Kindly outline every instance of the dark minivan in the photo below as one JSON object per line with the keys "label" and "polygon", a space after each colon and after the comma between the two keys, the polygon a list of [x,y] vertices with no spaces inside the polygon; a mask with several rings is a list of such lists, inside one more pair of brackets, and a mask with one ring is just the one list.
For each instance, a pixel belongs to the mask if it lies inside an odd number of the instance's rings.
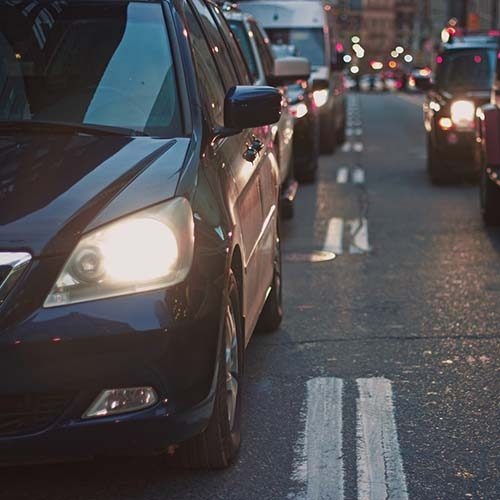
{"label": "dark minivan", "polygon": [[279,188],[278,170],[269,127],[280,118],[281,94],[272,87],[251,87],[243,58],[217,5],[201,0],[128,1],[124,0],[36,2],[28,9],[22,0],[0,0],[0,463],[20,463],[114,454],[173,452],[189,467],[227,467],[239,450],[244,349],[256,327],[267,332],[278,328],[282,317],[280,250],[277,207]]}

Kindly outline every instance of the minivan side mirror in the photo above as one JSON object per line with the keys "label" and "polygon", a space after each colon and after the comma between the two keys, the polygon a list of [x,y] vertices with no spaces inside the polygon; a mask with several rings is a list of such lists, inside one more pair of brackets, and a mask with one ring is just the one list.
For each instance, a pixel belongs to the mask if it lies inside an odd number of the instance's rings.
{"label": "minivan side mirror", "polygon": [[224,125],[225,131],[220,131],[219,135],[232,135],[238,133],[244,129],[258,127],[275,123],[279,121],[281,114],[281,107],[282,95],[279,90],[273,87],[265,86],[235,86],[228,90],[225,98],[224,109]]}
{"label": "minivan side mirror", "polygon": [[276,86],[283,85],[300,80],[306,80],[309,78],[311,71],[311,66],[308,59],[301,57],[290,56],[276,59],[275,58],[273,75],[270,75],[267,79],[269,84]]}

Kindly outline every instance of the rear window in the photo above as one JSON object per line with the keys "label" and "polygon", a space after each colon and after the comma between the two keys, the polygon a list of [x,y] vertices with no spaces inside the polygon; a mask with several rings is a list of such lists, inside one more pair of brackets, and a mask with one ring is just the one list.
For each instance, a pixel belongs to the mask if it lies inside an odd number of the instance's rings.
{"label": "rear window", "polygon": [[436,78],[436,84],[441,88],[451,91],[470,91],[489,90],[492,88],[494,77],[496,52],[494,50],[480,49],[458,49],[449,51],[437,57]]}
{"label": "rear window", "polygon": [[71,124],[117,127],[157,136],[176,136],[182,134],[182,126],[173,60],[161,4],[114,2],[89,3],[85,2],[48,2],[35,19],[25,16],[24,3],[18,5],[0,2],[0,121],[38,121]]}
{"label": "rear window", "polygon": [[308,59],[313,67],[325,66],[325,43],[324,34],[322,28],[267,28],[266,26],[266,32],[270,40],[273,45],[291,45],[295,47],[297,56],[304,57]]}

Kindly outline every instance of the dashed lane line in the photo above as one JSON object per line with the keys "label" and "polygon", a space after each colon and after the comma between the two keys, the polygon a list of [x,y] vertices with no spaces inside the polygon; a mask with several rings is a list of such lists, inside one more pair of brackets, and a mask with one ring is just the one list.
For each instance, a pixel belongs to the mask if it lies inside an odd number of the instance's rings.
{"label": "dashed lane line", "polygon": [[323,251],[331,252],[335,254],[339,255],[343,253],[343,239],[344,223],[343,219],[339,218],[333,218],[329,220],[327,231],[323,248]]}
{"label": "dashed lane line", "polygon": [[347,167],[340,167],[337,172],[337,175],[336,180],[338,184],[344,184],[348,182],[349,176],[349,168]]}
{"label": "dashed lane line", "polygon": [[351,237],[351,241],[349,247],[349,254],[362,254],[370,252],[370,247],[368,237],[368,220],[365,218],[358,218],[360,219],[351,220],[347,222],[349,228],[349,232]]}

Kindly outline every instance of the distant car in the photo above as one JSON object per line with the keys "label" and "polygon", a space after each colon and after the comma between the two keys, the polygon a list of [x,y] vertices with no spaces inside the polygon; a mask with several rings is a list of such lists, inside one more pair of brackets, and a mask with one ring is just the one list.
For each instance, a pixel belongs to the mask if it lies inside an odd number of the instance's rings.
{"label": "distant car", "polygon": [[251,86],[245,62],[217,5],[201,0],[154,1],[80,0],[43,4],[46,22],[35,23],[23,3],[0,0],[0,78],[4,91],[0,98],[0,463],[42,462],[107,455],[174,452],[183,466],[221,469],[232,463],[240,447],[244,353],[255,327],[267,332],[278,328],[283,314],[281,302],[281,262],[278,209],[279,175],[269,127],[280,119],[282,95],[275,87]]}
{"label": "distant car", "polygon": [[419,87],[428,91],[423,105],[424,123],[427,134],[427,171],[432,183],[442,183],[464,178],[476,179],[479,173],[479,164],[474,161],[475,149],[475,118],[477,108],[491,101],[495,71],[498,62],[499,36],[468,35],[454,38],[451,43],[444,44],[436,57],[435,81],[422,80],[417,83]]}
{"label": "distant car", "polygon": [[379,92],[385,89],[383,80],[379,74],[365,74],[360,77],[360,90],[364,92],[375,91]]}
{"label": "distant car", "polygon": [[293,217],[293,205],[298,185],[294,175],[293,141],[294,131],[294,115],[287,99],[287,84],[300,79],[308,79],[310,72],[310,65],[307,59],[289,56],[285,58],[275,59],[268,39],[265,33],[254,18],[250,15],[242,12],[230,4],[225,4],[223,11],[230,27],[239,44],[250,70],[252,80],[254,84],[259,85],[273,84],[280,87],[283,94],[282,114],[280,120],[273,128],[273,138],[280,168],[281,196],[281,213],[286,218]]}
{"label": "distant car", "polygon": [[343,73],[346,65],[343,60],[343,50],[338,42],[337,22],[335,10],[330,2],[324,2],[320,0],[245,0],[240,2],[241,9],[250,13],[257,19],[266,31],[272,44],[293,45],[297,51],[297,55],[305,57],[310,61],[312,70],[310,82],[320,119],[320,148],[322,153],[332,153],[336,146],[345,142],[346,116],[346,103]]}
{"label": "distant car", "polygon": [[[481,212],[484,223],[488,226],[500,226],[500,100],[497,96],[497,103],[484,106],[478,110],[476,126],[476,154],[475,158],[480,172],[480,202]],[[495,89],[500,90],[500,65],[497,67]]]}
{"label": "distant car", "polygon": [[407,82],[407,90],[412,91],[418,92],[423,87],[428,86],[433,79],[433,74],[431,68],[427,67],[413,67],[409,72]]}
{"label": "distant car", "polygon": [[[287,97],[289,104],[289,108],[295,119],[294,124],[293,154],[294,166],[293,168],[295,177],[301,182],[305,183],[314,181],[317,173],[319,158],[319,121],[318,110],[314,100],[313,93],[308,81],[304,79],[287,85]],[[295,48],[291,45],[272,45],[273,52],[276,57],[287,57],[295,53]]]}

